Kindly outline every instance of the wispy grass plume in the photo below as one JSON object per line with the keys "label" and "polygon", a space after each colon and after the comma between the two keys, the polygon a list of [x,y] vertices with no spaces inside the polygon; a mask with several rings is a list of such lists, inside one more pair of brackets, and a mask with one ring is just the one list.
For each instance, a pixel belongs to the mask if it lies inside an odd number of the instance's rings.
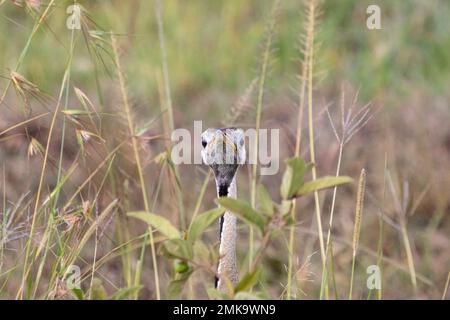
{"label": "wispy grass plume", "polygon": [[360,236],[362,216],[364,205],[364,201],[366,178],[366,173],[365,169],[362,169],[359,180],[358,186],[356,206],[355,212],[355,216],[353,236],[352,245],[352,265],[350,283],[349,296],[349,300],[351,300],[353,291],[354,274],[356,257]]}
{"label": "wispy grass plume", "polygon": [[[135,128],[132,116],[126,89],[125,88],[125,82],[120,62],[117,44],[117,42],[114,35],[111,35],[111,41],[114,53],[115,63],[117,70],[119,81],[120,89],[122,96],[122,101],[128,125],[129,133],[131,137],[134,155],[137,167],[145,210],[150,213],[150,208],[148,202],[146,189],[142,167],[139,152],[137,138],[135,134]],[[149,225],[149,231],[150,243],[154,274],[156,297],[160,301],[160,294],[158,270],[155,247],[152,228]]]}
{"label": "wispy grass plume", "polygon": [[[258,79],[258,89],[256,109],[256,121],[255,125],[256,133],[256,139],[254,151],[254,159],[258,159],[259,147],[259,132],[261,124],[262,110],[264,102],[265,86],[268,70],[269,67],[273,41],[275,34],[276,19],[279,8],[279,0],[275,0],[268,20],[266,34],[266,40],[263,48],[262,57]],[[252,167],[251,196],[251,204],[254,209],[256,207],[257,179],[258,164],[256,160]],[[254,240],[253,227],[250,227],[249,236],[249,268],[251,268],[252,264],[254,248]]]}
{"label": "wispy grass plume", "polygon": [[[313,66],[310,63],[310,55],[313,53],[314,39],[315,10],[311,8],[316,6],[313,0],[308,3],[305,3],[305,17],[304,30],[300,37],[301,70],[301,74],[299,75],[300,83],[298,94],[298,108],[296,136],[294,156],[300,156],[302,135],[302,127],[306,96],[306,89],[308,85],[312,85],[312,83],[308,83],[308,76],[309,68]],[[295,231],[295,223],[290,228],[289,232],[288,251],[288,270],[286,291],[287,299],[291,299],[292,289],[292,279],[294,255]],[[294,199],[291,211],[291,217],[295,222],[296,202]]]}

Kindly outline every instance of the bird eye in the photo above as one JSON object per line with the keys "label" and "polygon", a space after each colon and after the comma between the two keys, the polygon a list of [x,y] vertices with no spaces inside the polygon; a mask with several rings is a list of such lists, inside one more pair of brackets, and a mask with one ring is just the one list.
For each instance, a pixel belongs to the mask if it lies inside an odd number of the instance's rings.
{"label": "bird eye", "polygon": [[207,144],[206,139],[205,141],[203,138],[202,143],[203,148],[205,148]]}

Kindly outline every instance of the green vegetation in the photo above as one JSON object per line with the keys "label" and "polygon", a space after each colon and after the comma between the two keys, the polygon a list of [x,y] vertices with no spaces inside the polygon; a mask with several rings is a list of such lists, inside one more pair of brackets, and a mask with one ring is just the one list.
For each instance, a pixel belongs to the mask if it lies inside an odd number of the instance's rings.
{"label": "green vegetation", "polygon": [[[106,299],[223,298],[320,299],[447,298],[450,275],[450,199],[448,192],[450,185],[450,38],[449,1],[268,0],[228,1],[135,0],[125,1],[0,1],[0,158],[1,162],[0,257],[0,299]],[[239,199],[217,198],[208,167],[172,164],[170,136],[174,127],[192,129],[194,120],[203,120],[203,127],[280,128],[280,172],[273,176],[260,176],[260,165],[247,165],[239,170]],[[226,208],[239,216],[238,238],[239,284],[224,294],[214,289],[217,261],[217,220]],[[366,29],[366,7],[375,3],[381,7],[381,30]],[[75,3],[82,6],[80,31],[66,28],[67,8]],[[366,287],[369,265],[380,269],[381,290]],[[69,288],[75,266],[80,270],[81,288]]]}

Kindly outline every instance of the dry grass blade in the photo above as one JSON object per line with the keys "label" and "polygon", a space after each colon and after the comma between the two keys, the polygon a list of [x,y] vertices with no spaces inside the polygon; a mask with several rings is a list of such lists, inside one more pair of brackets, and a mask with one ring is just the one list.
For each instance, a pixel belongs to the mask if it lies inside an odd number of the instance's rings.
{"label": "dry grass blade", "polygon": [[353,234],[352,247],[352,266],[350,284],[349,296],[349,300],[353,299],[352,298],[353,286],[355,265],[356,257],[360,235],[362,216],[364,204],[364,200],[366,179],[366,173],[365,169],[362,169],[359,180],[358,186],[357,199],[355,213],[354,230]]}
{"label": "dry grass blade", "polygon": [[31,118],[16,124],[0,132],[0,136],[1,136],[12,130],[13,130],[19,127],[27,124],[41,118],[46,116],[50,114],[50,113],[46,112],[48,113],[44,113]]}
{"label": "dry grass blade", "polygon": [[[255,123],[256,139],[253,158],[258,160],[259,146],[259,132],[261,124],[262,112],[264,101],[265,85],[270,61],[271,53],[274,37],[274,32],[277,20],[277,15],[279,8],[279,0],[275,0],[266,27],[266,40],[264,44],[264,48],[260,67],[260,71],[258,79],[258,89],[256,109],[256,119]],[[254,209],[256,206],[256,193],[258,166],[257,160],[252,166],[251,195],[251,204]],[[254,250],[254,240],[253,227],[250,226],[249,233],[249,267],[251,270]]]}
{"label": "dry grass blade", "polygon": [[[115,35],[111,35],[111,41],[114,53],[116,67],[119,79],[120,88],[122,96],[123,102],[128,125],[129,133],[131,137],[133,149],[134,154],[139,176],[141,190],[144,203],[144,207],[147,212],[150,212],[150,208],[148,202],[143,172],[139,153],[137,137],[135,135],[135,127],[132,119],[131,110],[129,104],[128,96],[125,87],[125,82],[119,58],[117,42],[114,36]],[[152,258],[153,262],[154,278],[156,289],[156,298],[160,301],[160,294],[158,270],[155,247],[153,237],[153,233],[151,227],[149,227],[150,243]]]}
{"label": "dry grass blade", "polygon": [[[313,66],[310,63],[310,56],[313,52],[314,40],[314,26],[316,17],[314,11],[315,3],[312,1],[305,5],[306,21],[304,25],[304,33],[299,35],[301,62],[302,70],[299,76],[300,86],[298,93],[299,100],[297,120],[295,150],[294,155],[299,157],[301,149],[300,149],[302,137],[302,126],[306,96],[306,89],[308,85],[308,76],[309,68]],[[289,251],[288,267],[287,294],[287,298],[290,299],[292,288],[292,276],[295,233],[295,228],[293,224],[290,228],[288,249]],[[291,212],[291,218],[295,221],[296,200],[294,200]]]}
{"label": "dry grass blade", "polygon": [[62,270],[64,270],[62,278],[64,278],[67,272],[66,268],[74,263],[75,260],[89,239],[103,222],[111,213],[117,204],[119,200],[115,199],[108,205],[93,223],[89,226],[88,230],[84,233],[82,238],[77,244],[76,248],[73,249],[67,259],[63,261],[62,266]]}
{"label": "dry grass blade", "polygon": [[449,284],[450,280],[450,270],[448,273],[446,282],[442,296],[442,300],[444,300],[446,297]]}
{"label": "dry grass blade", "polygon": [[[49,14],[50,10],[53,6],[55,0],[51,0],[44,11],[39,18],[40,19],[36,19],[36,22],[30,35],[28,38],[27,42],[21,53],[15,66],[14,71],[18,71],[19,68],[31,44],[32,40],[42,24],[43,24],[46,18]],[[0,105],[4,101],[8,91],[11,84],[9,81],[0,99]]]}
{"label": "dry grass blade", "polygon": [[417,293],[417,278],[411,244],[408,233],[407,226],[408,206],[410,198],[409,193],[409,183],[406,181],[403,182],[401,189],[401,200],[399,197],[395,187],[391,176],[388,171],[388,180],[391,193],[393,198],[395,210],[397,214],[400,227],[400,233],[402,241],[404,246],[412,287],[414,295],[418,294]]}
{"label": "dry grass blade", "polygon": [[[68,79],[69,70],[67,66],[64,74],[56,106],[53,114],[47,139],[42,167],[40,175],[39,183],[36,195],[35,204],[31,223],[30,236],[29,240],[27,242],[25,252],[25,257],[23,267],[23,272],[21,284],[16,297],[22,299],[26,280],[30,271],[32,266],[28,265],[30,252],[36,226],[36,222],[38,214],[41,197],[42,190],[44,182],[45,172],[47,167],[47,163],[49,156],[49,149],[51,144],[53,131],[54,131],[57,116],[59,112],[61,104],[62,95]],[[68,65],[70,65],[70,61]]]}
{"label": "dry grass blade", "polygon": [[252,107],[252,97],[255,89],[258,82],[258,78],[254,78],[244,92],[239,98],[233,106],[232,106],[230,111],[224,124],[226,126],[235,126],[237,122],[246,116]]}

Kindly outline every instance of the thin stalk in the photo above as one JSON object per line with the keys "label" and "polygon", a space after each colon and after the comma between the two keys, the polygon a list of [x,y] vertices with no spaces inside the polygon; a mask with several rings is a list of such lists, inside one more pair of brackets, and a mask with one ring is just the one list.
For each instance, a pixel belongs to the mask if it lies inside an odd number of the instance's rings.
{"label": "thin stalk", "polygon": [[[92,269],[95,270],[97,257],[98,243],[98,227],[97,225],[95,229],[94,240],[94,249],[93,264]],[[89,291],[89,300],[93,299],[92,298],[93,290],[92,291],[94,281],[94,277],[95,273],[94,270],[91,275]]]}
{"label": "thin stalk", "polygon": [[[264,46],[264,50],[262,58],[262,62],[260,68],[260,73],[258,87],[258,92],[256,110],[256,144],[254,150],[254,155],[255,162],[252,167],[251,196],[251,204],[254,209],[256,206],[256,193],[257,175],[258,165],[259,143],[259,132],[261,124],[262,107],[263,107],[265,89],[265,85],[273,37],[273,31],[275,23],[275,11],[278,5],[278,1],[275,1],[272,12],[272,16],[269,22],[268,29],[267,39]],[[249,271],[252,267],[253,256],[254,248],[254,231],[252,225],[249,228]]]}
{"label": "thin stalk", "polygon": [[335,273],[335,266],[333,250],[333,245],[331,241],[330,246],[330,252],[329,250],[330,256],[330,265],[332,280],[334,296],[337,301],[339,299],[336,282]]}
{"label": "thin stalk", "polygon": [[358,187],[356,206],[355,213],[355,217],[353,237],[352,246],[352,264],[350,284],[349,295],[349,300],[351,300],[353,291],[354,274],[356,258],[357,251],[359,242],[361,225],[363,209],[364,205],[364,199],[366,179],[366,174],[365,169],[362,169],[359,180]]}
{"label": "thin stalk", "polygon": [[[310,53],[308,57],[308,117],[309,135],[310,157],[312,163],[315,164],[315,147],[314,131],[313,110],[313,76],[314,54],[314,33],[315,25],[314,20],[310,25],[311,42],[310,47]],[[320,205],[318,190],[314,192],[315,210],[319,237],[321,257],[322,261],[322,265],[325,265],[326,257],[324,244]],[[315,17],[315,1],[311,0],[309,4],[310,14],[313,20]],[[317,171],[315,165],[312,168],[312,180],[317,180]]]}
{"label": "thin stalk", "polygon": [[351,300],[352,299],[353,291],[354,273],[356,257],[356,256],[355,252],[352,257],[352,263],[351,274],[350,283],[349,296],[349,300]]}
{"label": "thin stalk", "polygon": [[[65,140],[66,122],[66,117],[64,116],[62,120],[61,138],[60,153],[58,166],[57,181],[57,185],[61,178],[62,170],[62,166],[64,151]],[[63,110],[67,109],[68,105],[69,93],[70,80],[71,70],[71,65],[68,66],[68,73],[67,80],[65,88],[65,93]],[[70,61],[72,61],[73,54],[74,48],[74,35],[75,29],[73,28],[71,32],[70,39],[70,51],[69,53],[70,57]],[[59,188],[55,196],[54,205],[53,210],[55,211],[59,196]]]}
{"label": "thin stalk", "polygon": [[385,153],[384,169],[383,190],[382,206],[380,211],[379,222],[379,238],[377,252],[377,265],[380,270],[380,287],[377,293],[378,300],[382,300],[383,284],[383,251],[384,229],[384,210],[386,191],[386,183],[387,161],[387,154]]}
{"label": "thin stalk", "polygon": [[[308,62],[309,46],[308,46],[311,42],[311,36],[308,32],[306,36],[307,37],[306,42],[307,46],[304,51],[304,56],[302,62],[302,72],[300,80],[299,106],[299,110],[297,118],[297,123],[296,140],[294,156],[299,158],[300,154],[302,135],[302,127],[304,112],[305,101],[306,81],[308,69]],[[292,285],[293,263],[294,254],[295,234],[295,222],[289,227],[288,262],[288,268],[287,291],[287,298],[289,301],[291,297]],[[296,219],[295,215],[296,209],[296,199],[294,199],[292,204],[291,213],[291,217],[294,222]],[[312,19],[308,19],[309,22],[313,21]],[[308,30],[308,27],[305,29]]]}
{"label": "thin stalk", "polygon": [[[52,9],[54,1],[56,0],[51,0],[49,4],[47,6],[45,10],[37,21],[34,25],[31,33],[27,40],[27,41],[19,57],[15,67],[13,71],[17,71],[26,55],[31,44],[33,38],[36,33],[46,17],[48,14],[51,7]],[[11,81],[9,81],[5,89],[1,98],[0,99],[0,104],[3,102],[6,96],[11,84]]]}
{"label": "thin stalk", "polygon": [[71,64],[71,56],[65,70],[61,87],[59,95],[56,106],[54,111],[49,130],[44,156],[40,177],[37,191],[33,213],[32,218],[29,238],[26,245],[21,284],[18,291],[16,298],[21,300],[23,297],[23,293],[26,279],[31,269],[31,263],[29,267],[28,265],[32,242],[36,226],[36,222],[39,209],[41,195],[44,181],[44,177],[47,165],[49,155],[49,151],[52,138],[53,131],[55,126],[57,116],[59,113],[63,92],[68,78],[69,68]]}
{"label": "thin stalk", "polygon": [[[45,243],[45,248],[44,252],[42,256],[41,262],[38,269],[34,284],[34,290],[31,296],[31,299],[35,299],[38,289],[42,273],[44,268],[47,255],[51,246],[52,233],[52,229],[54,221],[54,215],[50,214],[48,220],[47,226],[42,240],[40,242]],[[38,255],[39,254],[36,254],[36,259]]]}
{"label": "thin stalk", "polygon": [[413,290],[414,295],[417,295],[417,286],[416,273],[414,264],[412,251],[408,235],[406,226],[406,222],[402,219],[401,218],[400,223],[402,238],[404,245],[406,253],[407,258],[407,262]]}
{"label": "thin stalk", "polygon": [[[174,120],[170,86],[168,66],[168,61],[166,49],[165,44],[165,39],[164,32],[161,9],[161,4],[160,0],[155,0],[155,12],[158,28],[158,35],[159,39],[162,62],[162,70],[163,74],[164,88],[165,106],[167,111],[168,123],[169,134],[173,133],[174,127]],[[181,229],[185,229],[186,225],[184,209],[183,202],[183,197],[182,190],[176,182],[175,185],[175,190],[177,198],[179,214],[180,225]],[[178,168],[175,164],[173,168],[175,176],[177,181],[180,181],[180,176]],[[168,150],[170,155],[170,148],[169,150]]]}
{"label": "thin stalk", "polygon": [[449,284],[450,280],[450,272],[449,270],[448,274],[444,290],[442,295],[442,299],[443,301],[446,297]]}
{"label": "thin stalk", "polygon": [[193,215],[191,219],[191,222],[188,229],[188,234],[190,230],[192,223],[195,219],[199,212],[200,208],[208,183],[210,179],[211,174],[211,170],[208,170],[208,172],[205,177],[205,179],[202,185],[200,192],[194,211]]}
{"label": "thin stalk", "polygon": [[3,163],[2,167],[2,171],[3,197],[2,206],[3,208],[2,213],[3,211],[1,226],[0,224],[1,229],[0,234],[0,273],[1,273],[4,261],[4,245],[3,238],[6,237],[7,227],[7,217],[8,219],[6,212],[6,182],[5,167],[5,163]]}
{"label": "thin stalk", "polygon": [[46,112],[46,113],[41,114],[16,124],[0,132],[0,136],[1,136],[8,132],[26,124],[36,120],[40,118],[44,117],[50,114],[50,112]]}
{"label": "thin stalk", "polygon": [[[134,124],[132,118],[128,97],[125,88],[125,81],[122,72],[122,70],[118,53],[117,43],[114,35],[111,35],[111,41],[114,53],[114,57],[118,75],[119,79],[120,87],[129,130],[129,134],[131,135],[133,150],[138,172],[144,204],[144,207],[147,212],[150,212],[149,207],[143,172],[140,158],[139,154],[137,138],[135,134]],[[153,262],[154,278],[156,290],[156,296],[157,300],[161,300],[160,293],[158,271],[154,241],[153,236],[153,231],[151,226],[149,226],[149,230],[151,253]]]}
{"label": "thin stalk", "polygon": [[[329,248],[330,250],[331,233],[333,221],[335,205],[336,198],[337,192],[337,186],[335,186],[333,192],[331,207],[330,212],[329,223],[327,235],[326,246],[326,255],[328,258]],[[327,270],[327,262],[323,264],[322,273],[322,280],[320,294],[320,299],[323,299],[324,292],[327,293],[328,281]],[[344,144],[342,139],[339,146],[339,150],[338,161],[336,171],[336,177],[339,176],[340,172],[343,149]]]}

